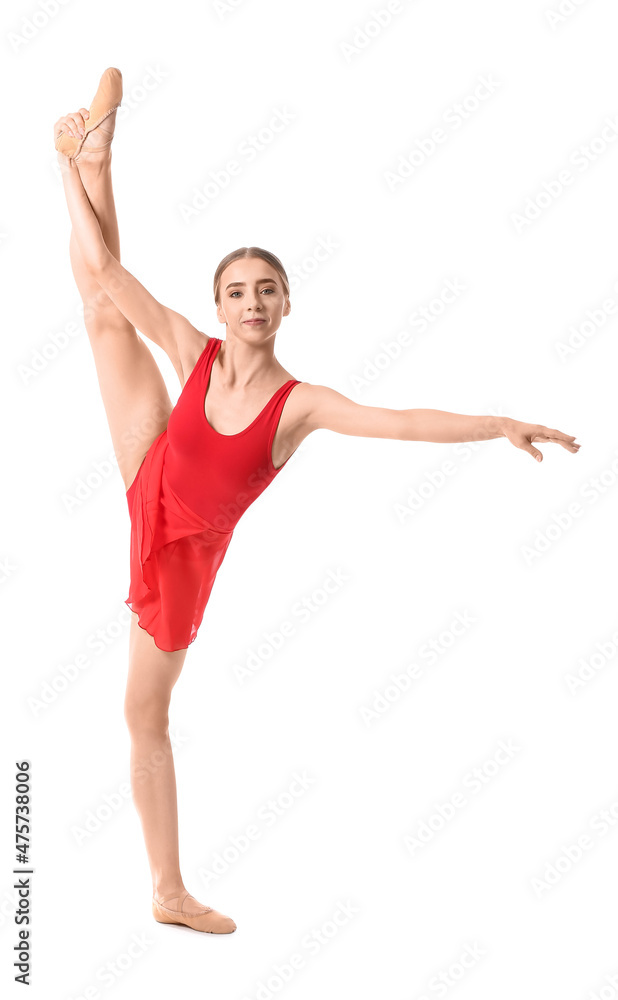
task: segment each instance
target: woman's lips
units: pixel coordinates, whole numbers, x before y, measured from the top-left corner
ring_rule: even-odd
[[[252,325],[259,325],[257,324],[262,323],[265,321],[262,319],[252,319],[254,320],[249,320],[243,321],[247,324]]]

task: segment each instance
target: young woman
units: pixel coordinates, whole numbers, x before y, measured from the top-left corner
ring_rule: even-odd
[[[236,929],[234,920],[199,902],[186,890],[179,866],[176,782],[168,728],[169,699],[185,660],[188,645],[195,639],[214,580],[239,517],[280,471],[307,435],[319,428],[360,436],[447,443],[504,437],[537,460],[543,458],[532,442],[555,442],[574,454],[580,449],[574,438],[557,430],[504,417],[471,416],[426,409],[399,410],[358,404],[331,388],[297,380],[274,357],[276,331],[291,309],[288,279],[279,258],[264,249],[243,247],[223,258],[215,273],[214,290],[217,318],[225,327],[225,340],[205,335],[177,312],[161,304],[121,265],[118,228],[111,182],[111,144],[122,93],[121,71],[111,67],[104,73],[91,106],[59,118],[53,131],[71,223],[70,261],[84,305],[84,317],[119,469],[125,485],[131,523],[130,592],[126,602],[132,610],[125,715],[131,738],[131,778],[133,798],[141,820],[153,883],[152,912],[157,921],[183,924],[200,931],[226,933]],[[183,389],[174,407],[154,357],[135,328],[167,352]],[[165,763],[153,769],[145,766],[154,756]]]

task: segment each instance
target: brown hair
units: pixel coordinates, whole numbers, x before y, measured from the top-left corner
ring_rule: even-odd
[[[290,293],[289,281],[285,270],[281,262],[277,256],[270,252],[258,247],[242,247],[230,253],[220,261],[215,272],[213,283],[213,287],[215,304],[219,305],[219,285],[222,273],[228,265],[237,260],[247,258],[261,258],[275,269],[278,273],[283,283],[285,293],[289,299]]]

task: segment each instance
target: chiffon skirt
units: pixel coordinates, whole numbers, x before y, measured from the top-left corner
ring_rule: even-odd
[[[170,485],[166,476],[165,457],[168,445],[167,428],[154,440],[126,494],[131,522],[130,549],[130,582],[129,595],[125,602],[138,616],[140,626],[152,636],[157,647],[166,651],[173,651],[187,647],[196,637],[216,576],[234,531],[219,530],[188,507]]]

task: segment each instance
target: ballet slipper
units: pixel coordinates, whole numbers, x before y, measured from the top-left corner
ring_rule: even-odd
[[[59,133],[55,140],[55,146],[58,152],[70,159],[77,160],[82,150],[87,153],[104,151],[109,149],[114,133],[113,129],[109,135],[106,130],[100,130],[108,134],[108,138],[103,142],[97,145],[85,145],[88,134],[95,129],[120,106],[123,94],[122,81],[122,73],[118,68],[110,67],[102,74],[97,91],[89,109],[89,116],[84,127],[84,136],[71,136],[64,132]]]
[[[152,903],[153,916],[158,922],[184,925],[198,931],[213,933],[229,933],[235,931],[237,926],[233,920],[210,907],[198,904],[194,897],[188,897],[194,901],[192,905],[186,902],[189,893],[186,889],[181,893],[175,892],[159,899],[153,896]],[[174,899],[178,900],[177,908],[170,908],[163,904]]]

